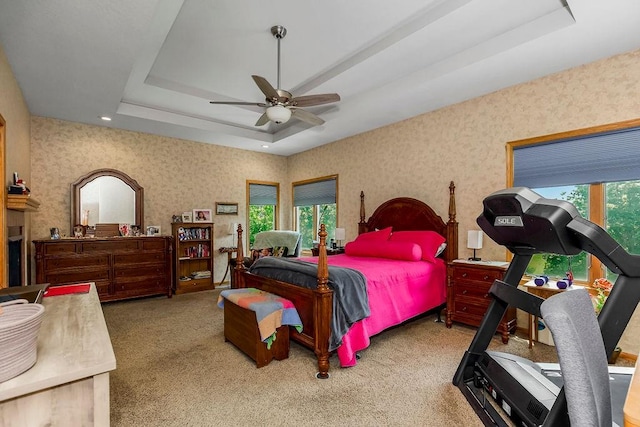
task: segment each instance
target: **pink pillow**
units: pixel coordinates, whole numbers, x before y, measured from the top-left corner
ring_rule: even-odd
[[[346,244],[345,249],[345,254],[353,256],[368,257],[373,257],[390,259],[412,261],[420,261],[422,257],[422,252],[419,245],[409,242],[373,241],[359,241],[355,240]]]
[[[411,242],[419,245],[422,251],[422,259],[428,261],[435,262],[435,258],[439,248],[445,241],[446,239],[435,231],[398,231],[391,234],[389,241],[398,242]]]
[[[387,241],[392,231],[392,227],[388,227],[383,229],[375,231],[363,233],[356,237],[355,241],[368,241],[366,242],[375,241]]]

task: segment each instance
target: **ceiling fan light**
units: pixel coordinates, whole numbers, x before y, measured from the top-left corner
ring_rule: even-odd
[[[266,112],[267,116],[273,123],[279,124],[286,123],[290,119],[291,115],[291,110],[281,105],[277,105],[266,108]]]

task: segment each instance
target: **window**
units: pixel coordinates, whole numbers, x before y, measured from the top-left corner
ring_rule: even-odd
[[[318,235],[320,224],[324,223],[328,234],[327,240],[334,238],[337,224],[337,185],[338,177],[335,175],[311,180],[296,182],[293,183],[293,198],[295,229],[301,233],[301,250],[310,250],[313,246],[313,242],[319,239]]]
[[[527,186],[544,197],[571,201],[583,216],[606,229],[613,238],[631,253],[640,253],[640,167],[640,119],[621,123],[508,143],[510,179],[514,186]],[[536,254],[528,266],[527,274],[547,274],[553,277],[564,275],[570,264],[576,280],[582,280],[590,284],[597,278],[606,277],[615,281],[615,274],[607,270],[596,258],[584,252],[577,256],[567,257],[549,254]]]
[[[255,235],[259,232],[277,229],[278,225],[278,213],[279,183],[252,181],[247,181],[248,213],[247,223],[249,248],[251,248],[255,239]]]

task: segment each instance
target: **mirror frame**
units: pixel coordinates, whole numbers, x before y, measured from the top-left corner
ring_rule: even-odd
[[[71,218],[71,231],[75,225],[80,224],[81,214],[80,190],[88,183],[99,177],[106,176],[114,177],[119,179],[129,186],[134,191],[135,197],[135,225],[139,225],[141,230],[144,230],[144,190],[136,181],[124,173],[117,170],[108,168],[95,170],[81,177],[71,184],[71,205],[72,209]]]

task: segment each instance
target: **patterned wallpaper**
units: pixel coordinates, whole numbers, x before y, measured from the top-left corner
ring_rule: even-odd
[[[348,239],[355,237],[359,215],[359,192],[364,190],[368,216],[382,202],[392,197],[403,196],[415,197],[428,203],[446,219],[448,204],[448,186],[451,179],[456,183],[457,217],[460,224],[460,255],[467,258],[473,252],[466,249],[466,230],[478,228],[474,220],[481,213],[483,197],[506,186],[506,143],[510,141],[621,121],[640,118],[640,51],[635,51],[513,87],[326,145],[322,147],[292,156],[288,160],[289,177],[292,181],[338,173],[340,181],[340,202],[339,223],[346,228]],[[488,240],[479,255],[488,259],[505,259],[505,251]]]
[[[506,142],[510,141],[639,118],[640,110],[640,51],[634,51],[509,88],[401,122],[348,138],[288,158],[289,179],[296,180],[339,173],[340,190],[339,224],[346,228],[347,240],[356,237],[359,214],[359,192],[364,191],[368,217],[380,203],[392,197],[405,196],[418,198],[431,205],[445,220],[448,208],[448,185],[451,180],[455,181],[460,257],[470,257],[473,251],[466,248],[467,229],[478,229],[475,220],[482,210],[483,197],[506,186]],[[636,338],[640,333],[640,310],[637,311],[621,342],[624,351],[637,354],[640,347]],[[485,237],[483,249],[477,252],[482,259],[506,260],[506,251]],[[519,316],[518,324],[526,325],[526,317]]]
[[[7,123],[6,130],[6,175],[3,180],[7,185],[12,182],[12,173],[16,172],[27,181],[27,186],[31,183],[29,155],[30,147],[30,135],[29,131],[30,121],[30,114],[3,50],[0,44],[0,97],[0,113]]]
[[[230,222],[239,222],[246,226],[245,179],[259,179],[278,182],[286,182],[286,158],[278,156],[177,139],[33,116],[31,123],[32,194],[41,202],[40,210],[32,215],[32,239],[49,238],[49,228],[57,226],[62,234],[69,235],[71,209],[70,184],[90,171],[102,168],[118,169],[137,181],[144,189],[144,225],[160,225],[162,234],[171,235],[171,217],[196,208],[215,209],[215,202],[239,202],[239,216],[214,216],[216,247],[232,245],[231,237],[224,232]],[[216,255],[215,280],[222,280],[227,259],[227,254]]]
[[[69,184],[81,175],[98,168],[109,167],[120,169],[138,181],[145,189],[145,224],[161,224],[164,233],[168,228],[171,215],[196,207],[212,207],[215,201],[240,201],[240,221],[244,222],[245,178],[281,182],[281,227],[290,227],[290,182],[334,174],[339,174],[339,224],[347,229],[347,241],[356,235],[359,216],[359,192],[364,190],[368,216],[382,201],[399,196],[415,197],[428,203],[446,219],[449,181],[456,181],[457,219],[460,224],[460,257],[469,257],[472,251],[466,248],[466,230],[478,228],[474,220],[480,212],[483,197],[506,186],[505,142],[621,121],[640,117],[640,51],[634,51],[519,85],[339,141],[287,158],[150,135],[37,117],[32,118],[31,133],[32,189],[42,203],[40,212],[33,215],[33,237],[46,237],[50,226],[57,226],[68,233],[69,213]],[[638,342],[629,338],[640,333],[640,316],[637,312],[621,343],[625,351],[638,354]],[[485,238],[485,247],[477,253],[484,259],[504,260],[505,251]],[[217,269],[216,276],[219,280],[223,272]]]

